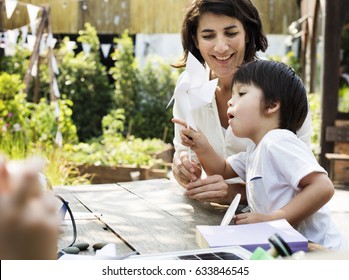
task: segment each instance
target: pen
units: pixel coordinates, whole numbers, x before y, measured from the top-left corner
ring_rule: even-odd
[[[229,225],[229,224],[234,216],[235,216],[235,213],[238,206],[241,198],[241,194],[238,193],[233,200],[224,216],[220,225],[223,226]]]

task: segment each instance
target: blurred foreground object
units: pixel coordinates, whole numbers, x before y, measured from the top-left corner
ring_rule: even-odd
[[[58,223],[58,218],[52,203],[54,197],[52,193],[47,191],[43,191],[43,186],[39,179],[39,175],[43,168],[42,162],[35,158],[28,159],[21,161],[6,161],[5,157],[0,154],[0,259],[24,260],[35,259],[43,260],[48,259],[56,259],[57,255]]]

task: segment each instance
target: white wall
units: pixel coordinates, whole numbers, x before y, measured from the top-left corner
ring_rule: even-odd
[[[149,55],[155,54],[158,55],[170,63],[176,62],[178,58],[182,53],[182,47],[180,34],[174,33],[176,34],[137,34],[136,36],[135,51],[136,57],[142,66],[145,64],[146,58]],[[285,43],[288,35],[276,35],[267,35],[269,46],[265,53],[259,53],[259,57],[265,57],[270,55],[274,55],[283,56],[287,53],[287,47]],[[295,50],[295,45],[293,47]]]

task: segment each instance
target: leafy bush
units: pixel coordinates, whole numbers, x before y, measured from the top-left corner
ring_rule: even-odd
[[[60,74],[58,78],[59,87],[61,91],[63,99],[70,99],[73,103],[72,109],[73,111],[72,118],[77,128],[77,133],[81,141],[85,141],[93,137],[102,135],[101,120],[114,107],[113,96],[113,91],[109,83],[105,66],[104,67],[100,61],[99,46],[99,42],[95,28],[87,23],[84,30],[81,31],[77,41],[90,44],[91,50],[87,56],[83,51],[79,53],[75,56],[73,52],[68,52],[68,38],[65,38],[61,47],[58,53],[58,57],[62,56],[60,67]]]
[[[17,44],[16,49],[14,56],[1,56],[0,59],[0,72],[5,72],[9,74],[16,74],[20,75],[23,80],[24,76],[29,64],[30,51],[25,47],[23,46],[18,45]]]
[[[140,73],[140,90],[139,94],[138,109],[134,117],[133,130],[133,135],[143,138],[158,138],[162,139],[166,142],[172,142],[174,133],[173,126],[171,122],[172,114],[172,107],[166,108],[173,94],[176,82],[178,78],[178,71],[172,69],[170,65],[166,64],[158,57],[154,56],[149,58],[145,66]]]
[[[11,75],[6,73],[1,73],[0,78],[0,151],[14,158],[20,158],[26,155],[27,147],[29,141],[27,133],[28,120],[30,113],[26,100],[26,96],[23,92],[24,86],[19,75],[15,74]]]
[[[339,96],[338,103],[338,111],[341,112],[345,113],[349,113],[349,87],[344,86],[339,89],[339,93],[338,98]]]
[[[121,38],[115,38],[113,42],[117,44],[117,47],[111,56],[115,62],[113,67],[110,68],[110,72],[115,82],[114,86],[115,86],[114,96],[116,105],[116,108],[121,108],[125,110],[125,128],[126,132],[131,130],[133,119],[137,111],[137,103],[139,99],[139,68],[134,56],[134,46],[131,38],[127,30],[122,34]]]
[[[275,55],[273,56],[268,56],[269,59],[273,60],[280,61],[288,65],[293,68],[297,75],[301,76],[301,64],[298,57],[296,56],[294,52],[290,51],[284,56]]]
[[[121,38],[114,41],[118,44],[118,47],[112,56],[115,61],[115,65],[110,70],[115,82],[115,98],[117,108],[125,108],[125,127],[124,136],[131,135],[144,139],[151,138],[160,138],[167,142],[172,142],[173,134],[173,125],[171,124],[172,110],[170,109],[166,110],[166,107],[172,96],[178,76],[178,70],[171,67],[163,62],[160,58],[155,56],[148,58],[146,65],[142,70],[133,55],[134,49],[132,40],[126,31],[123,33]]]
[[[76,55],[72,52],[68,52],[68,38],[64,39],[62,44],[56,55],[60,68],[58,79],[62,100],[58,100],[60,112],[59,117],[55,117],[56,103],[49,101],[48,95],[50,91],[48,69],[44,59],[41,64],[39,96],[43,97],[37,103],[31,102],[33,95],[32,84],[29,91],[30,99],[24,92],[23,75],[28,63],[29,56],[23,51],[17,53],[14,57],[1,60],[1,66],[13,64],[11,70],[18,75],[0,74],[0,150],[10,158],[23,158],[35,154],[39,154],[48,160],[46,174],[53,185],[76,184],[88,182],[84,176],[79,176],[79,172],[74,163],[81,163],[107,165],[117,165],[152,166],[160,161],[154,158],[154,154],[169,148],[168,144],[159,139],[152,139],[162,135],[165,126],[169,124],[171,110],[165,110],[173,91],[176,73],[170,70],[169,66],[158,62],[149,64],[141,71],[136,64],[133,54],[133,45],[125,35],[119,49],[115,54],[116,63],[113,75],[116,80],[115,98],[119,103],[116,109],[106,72],[99,60],[99,42],[94,30],[90,25],[86,25],[86,30],[82,31],[78,40],[91,44],[91,52],[88,56],[81,52]],[[64,147],[60,148],[54,144],[57,131],[62,133]],[[134,121],[134,131],[139,131],[140,135],[148,139],[142,140],[138,135],[125,137],[130,131]],[[84,141],[78,144],[77,132]],[[153,125],[152,130],[149,130],[149,125]],[[16,62],[16,57],[21,59]],[[144,115],[146,120],[141,120]]]
[[[145,166],[152,166],[159,161],[154,158],[155,153],[165,150],[168,146],[159,139],[148,139],[144,140],[139,138],[131,137],[127,139],[122,138],[114,138],[113,141],[104,141],[101,139],[85,143],[81,142],[76,145],[65,145],[64,150],[64,157],[69,160],[72,164],[82,164],[108,166],[130,165],[138,167]]]
[[[160,139],[148,139],[144,140],[132,136],[126,139],[122,136],[121,131],[123,130],[124,122],[123,110],[113,110],[109,115],[105,116],[102,121],[103,125],[103,137],[96,138],[86,143],[82,142],[76,145],[65,145],[64,150],[65,157],[74,164],[83,164],[109,166],[128,165],[139,166],[151,166],[155,164],[156,160],[154,157],[155,153],[167,149],[169,146]]]
[[[50,146],[54,145],[57,131],[61,131],[63,143],[77,143],[78,141],[76,127],[71,119],[72,113],[71,107],[72,103],[70,100],[57,100],[59,107],[59,117],[56,119],[54,112],[55,112],[56,106],[55,102],[48,103],[46,99],[42,98],[38,104],[34,103],[30,104],[31,111],[30,120],[30,136],[32,143],[41,143],[41,145]]]
[[[321,128],[321,98],[319,93],[312,93],[308,95],[309,105],[312,118],[312,129],[311,144],[311,148],[314,154],[317,156],[320,154],[321,150],[320,144]]]

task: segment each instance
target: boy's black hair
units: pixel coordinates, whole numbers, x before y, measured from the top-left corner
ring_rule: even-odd
[[[305,86],[299,76],[298,77],[293,69],[285,64],[280,62],[268,60],[258,60],[242,65],[235,74],[233,80],[233,86],[235,83],[248,84],[248,85],[252,84],[263,91],[264,95],[265,108],[269,108],[274,102],[280,102],[280,120],[279,125],[281,129],[287,129],[295,133],[302,125],[308,113],[308,103]]]

